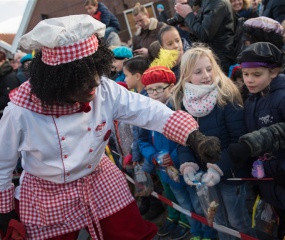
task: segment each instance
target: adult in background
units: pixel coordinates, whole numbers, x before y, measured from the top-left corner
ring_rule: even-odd
[[[0,51],[0,118],[2,117],[2,113],[4,109],[7,105],[10,100],[9,98],[9,94],[11,90],[19,86],[19,82],[16,76],[16,74],[9,62],[6,58],[6,55],[4,51]]]
[[[238,18],[242,17],[246,19],[252,18],[254,17],[258,17],[258,13],[251,8],[250,0],[232,0],[230,1],[234,12]]]
[[[279,22],[280,23],[282,23],[283,20],[285,20],[285,1],[281,0],[264,0],[262,1],[263,7],[263,11],[262,16],[268,17],[273,19]]]
[[[148,48],[151,44],[153,42],[157,40],[158,33],[161,28],[166,25],[165,23],[161,22],[154,18],[149,18],[149,15],[147,10],[144,6],[139,3],[136,3],[132,13],[135,22],[138,26],[138,30],[137,32],[133,37],[133,51],[134,55],[142,55],[146,57],[148,54]]]
[[[219,59],[222,70],[226,73],[228,73],[229,66],[233,63],[234,59],[234,36],[235,32],[234,25],[234,17],[231,5],[228,0],[201,0],[200,8],[196,14],[190,5],[186,4],[176,3],[175,8],[176,12],[182,17],[184,18],[184,24],[188,27],[190,32],[201,42],[205,43],[210,46]]]

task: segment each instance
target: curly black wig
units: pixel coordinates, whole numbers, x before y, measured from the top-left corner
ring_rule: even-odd
[[[103,39],[98,38],[99,45],[97,51],[93,54],[87,57],[71,62],[54,66],[48,65],[42,62],[42,51],[38,52],[29,66],[31,90],[31,94],[35,94],[41,101],[41,105],[45,107],[55,105],[61,105],[68,102],[68,97],[71,96],[78,91],[83,89],[87,89],[90,85],[94,84],[96,74],[100,77],[104,75],[108,76],[111,71],[111,67],[114,57],[113,53],[108,47],[106,43]],[[100,85],[98,81],[97,86]]]

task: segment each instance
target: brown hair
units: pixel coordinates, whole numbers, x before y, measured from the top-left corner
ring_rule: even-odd
[[[136,16],[140,13],[142,13],[146,15],[148,12],[146,8],[138,2],[139,3],[136,3],[135,7],[134,7],[132,12],[133,16]]]
[[[84,4],[84,7],[88,5],[97,6],[98,5],[98,1],[96,0],[86,0]]]

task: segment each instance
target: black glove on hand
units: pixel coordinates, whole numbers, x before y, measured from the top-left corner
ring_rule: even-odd
[[[273,178],[275,183],[285,189],[284,173],[285,172],[279,172],[273,176],[275,177]]]
[[[238,168],[244,163],[247,161],[251,154],[251,150],[247,143],[243,142],[239,143],[236,143],[230,144],[228,149],[230,158],[232,162],[234,168]]]
[[[203,161],[207,162],[214,163],[220,159],[221,150],[220,141],[217,137],[211,136],[207,136],[203,135],[200,131],[196,130],[190,134],[187,140],[187,145],[191,147],[191,149],[197,153]]]
[[[13,219],[18,219],[17,215],[15,211],[15,210],[10,211],[12,212],[6,213],[0,213],[0,229],[4,235],[5,237],[8,226],[10,220]]]

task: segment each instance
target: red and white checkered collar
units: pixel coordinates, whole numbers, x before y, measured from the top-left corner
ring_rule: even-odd
[[[81,40],[77,42],[64,46],[57,47],[53,48],[42,47],[42,60],[45,64],[53,66],[71,62],[77,60],[78,60],[91,55],[97,51],[98,47],[98,40],[96,36],[92,34],[89,38]]]
[[[78,112],[88,112],[92,109],[91,108],[88,103],[81,103],[77,102],[73,104],[58,105],[54,105],[50,107],[45,107],[47,108],[42,107],[41,102],[35,95],[30,95],[31,87],[29,81],[27,81],[22,84],[16,89],[12,90],[9,95],[10,99],[11,102],[17,105],[30,110],[37,113],[47,115],[54,115],[58,116],[63,115],[69,115]]]

